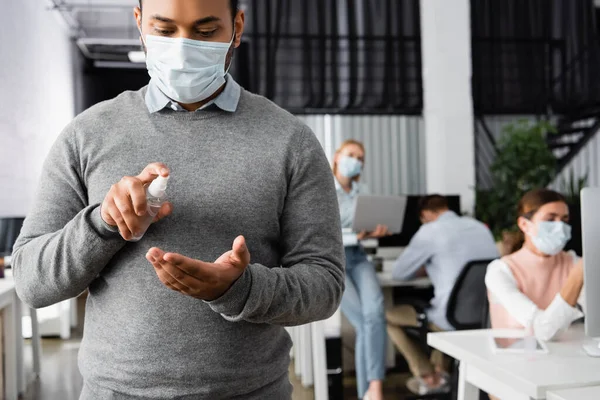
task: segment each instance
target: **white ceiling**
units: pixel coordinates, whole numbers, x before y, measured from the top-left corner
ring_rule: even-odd
[[[62,18],[69,29],[69,33],[76,41],[83,54],[90,59],[106,61],[123,61],[128,62],[128,52],[137,52],[141,50],[138,31],[133,14],[133,10],[138,4],[138,0],[39,0],[46,2],[49,12],[57,13]],[[240,5],[243,9],[245,1],[240,0]]]
[[[138,35],[133,15],[133,9],[137,4],[137,0],[46,0],[49,4],[51,10],[58,13],[64,18],[71,30],[71,35],[78,38],[82,37],[104,39],[137,39]]]
[[[124,63],[125,67],[134,65],[129,62],[128,53],[141,51],[138,31],[133,14],[134,7],[138,4],[138,0],[42,0],[47,3],[49,12],[56,13],[65,23],[69,30],[70,36],[75,39],[78,46],[85,56],[97,62],[111,62]]]

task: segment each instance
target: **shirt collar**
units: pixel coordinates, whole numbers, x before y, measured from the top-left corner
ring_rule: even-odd
[[[356,181],[352,181],[352,187],[350,192],[348,193],[345,191],[335,176],[334,175],[334,180],[336,189],[338,192],[342,192],[350,196],[352,196],[357,193],[358,189],[358,184]]]
[[[195,112],[207,109],[208,107],[215,106],[226,112],[236,112],[241,94],[241,86],[228,74],[226,77],[226,84],[224,90],[215,98],[197,110]],[[155,83],[151,79],[146,93],[145,100],[148,109],[151,114],[162,110],[167,107],[176,111],[187,111],[176,102],[172,100],[163,93]]]
[[[454,211],[448,210],[441,214],[438,218],[438,220],[441,220],[453,218],[458,216]]]

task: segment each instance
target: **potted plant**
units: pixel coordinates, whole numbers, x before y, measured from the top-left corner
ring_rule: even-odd
[[[493,185],[491,190],[477,189],[476,218],[488,225],[492,231],[496,239],[501,242],[509,242],[518,229],[516,225],[516,207],[521,197],[527,192],[535,188],[546,187],[552,182],[556,174],[556,159],[546,143],[546,136],[557,131],[550,122],[543,120],[539,121],[519,120],[504,127],[503,134],[497,144],[497,155],[490,167]]]

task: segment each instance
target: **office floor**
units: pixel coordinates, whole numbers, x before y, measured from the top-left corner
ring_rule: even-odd
[[[43,339],[42,373],[40,378],[30,385],[26,394],[21,400],[77,400],[82,386],[82,380],[77,367],[77,355],[79,348],[79,339],[65,341],[58,339]],[[406,375],[398,374],[387,377],[385,384],[385,400],[403,400],[406,393],[405,385]],[[302,387],[294,373],[293,368],[290,368],[290,377],[294,387],[293,400],[313,400],[313,391]],[[351,377],[347,377],[344,382],[346,399],[351,400],[356,400],[355,387],[355,380]],[[32,350],[29,342],[25,345],[26,369],[30,374],[32,370]]]
[[[77,400],[82,387],[82,381],[77,364],[77,358],[82,330],[82,326],[73,331],[73,339],[66,341],[58,339],[42,339],[42,354],[41,377],[29,386],[27,393],[21,400]],[[403,400],[407,392],[405,386],[405,382],[408,377],[404,374],[394,374],[386,378],[384,388],[386,400]],[[292,367],[290,367],[290,378],[294,387],[293,400],[313,400],[313,391],[302,386],[296,377]],[[344,382],[345,399],[352,400],[357,400],[355,388],[356,383],[354,377],[347,377]],[[25,361],[26,373],[32,374],[32,350],[31,343],[27,340],[25,348]],[[80,299],[79,309],[80,313],[79,320],[83,322],[83,314],[85,299]]]

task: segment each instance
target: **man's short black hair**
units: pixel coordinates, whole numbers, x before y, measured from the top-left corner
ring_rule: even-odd
[[[423,196],[419,201],[419,212],[421,213],[424,211],[433,211],[431,212],[443,211],[448,209],[448,203],[447,198],[443,196],[438,194],[432,194],[434,195]]]
[[[239,0],[230,0],[230,6],[233,20],[236,16],[238,11],[239,4]],[[139,0],[139,6],[141,10],[142,8],[142,0]]]

